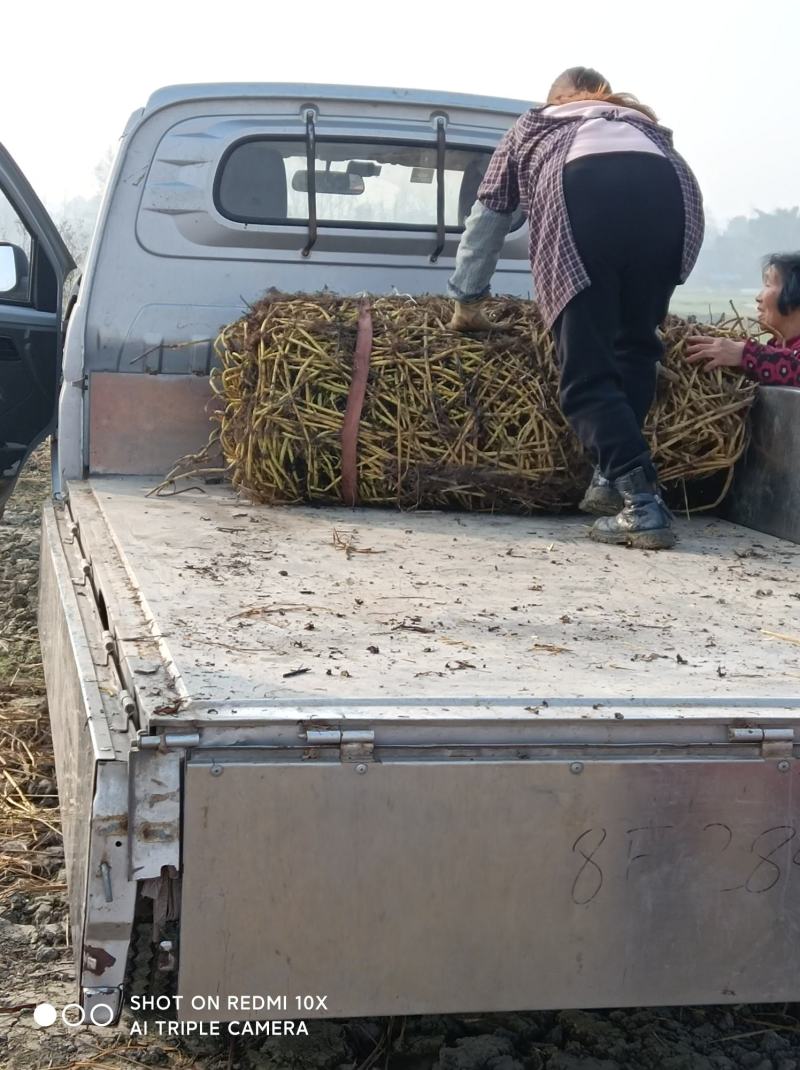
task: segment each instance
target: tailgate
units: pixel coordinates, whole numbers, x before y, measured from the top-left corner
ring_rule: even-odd
[[[794,760],[734,757],[662,759],[641,754],[607,759],[449,758],[443,753],[395,757],[387,752],[377,761],[250,759],[244,754],[188,761],[183,840],[184,876],[179,990],[183,996],[217,994],[222,998],[204,1017],[225,1020],[244,1016],[225,1005],[227,996],[254,993],[287,999],[255,1017],[284,1018],[552,1008],[796,1000],[799,995],[796,968],[800,945],[800,797]]]

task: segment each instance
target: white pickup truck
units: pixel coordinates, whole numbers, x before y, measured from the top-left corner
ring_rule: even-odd
[[[0,151],[0,195],[17,228],[0,246],[0,474],[6,499],[30,449],[53,435],[54,493],[43,521],[40,624],[62,808],[78,986],[88,1012],[104,1003],[117,1016],[127,989],[183,995],[183,1016],[223,1020],[243,1017],[234,996],[272,996],[259,1017],[349,1016],[528,1008],[794,1000],[800,999],[800,737],[800,474],[800,392],[768,389],[755,410],[752,445],[724,514],[682,520],[677,551],[656,556],[590,543],[583,519],[253,506],[224,485],[193,485],[173,497],[146,496],[179,456],[205,443],[213,336],[270,286],[289,292],[442,293],[487,157],[524,102],[391,89],[244,84],[172,87],[158,91],[126,125],[61,353],[61,289],[73,262],[41,204],[8,155]],[[530,294],[523,224],[509,234],[494,282],[498,293]]]

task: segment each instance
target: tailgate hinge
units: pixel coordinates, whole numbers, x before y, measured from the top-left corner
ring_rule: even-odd
[[[342,730],[334,728],[304,728],[304,735],[308,747],[328,749],[338,748],[340,760],[344,762],[363,762],[372,761],[374,757],[374,730]]]
[[[199,732],[163,732],[150,735],[139,735],[138,740],[138,745],[141,750],[157,750],[164,754],[168,750],[191,749],[200,746],[201,738]]]
[[[766,759],[793,759],[794,729],[790,727],[765,728],[761,727],[729,727],[729,737],[732,742],[761,743],[761,756]]]

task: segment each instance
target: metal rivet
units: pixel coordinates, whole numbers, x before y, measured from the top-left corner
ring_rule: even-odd
[[[790,762],[787,760],[782,760],[777,763],[777,767],[780,772],[785,772],[789,771],[790,767]]]
[[[223,772],[223,767],[219,764],[215,763],[211,765],[210,770],[211,775],[216,777],[221,776]]]
[[[574,762],[570,764],[570,772],[577,775],[583,773],[584,766],[582,762]]]
[[[363,763],[358,763],[355,768],[358,774],[366,774],[368,769],[367,765]]]

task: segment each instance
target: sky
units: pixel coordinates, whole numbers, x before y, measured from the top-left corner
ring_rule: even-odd
[[[709,214],[720,225],[732,216],[800,204],[800,139],[796,134],[800,68],[793,55],[800,33],[800,0],[770,0],[757,7],[739,0],[637,0],[574,0],[483,3],[447,0],[304,0],[292,2],[139,0],[133,5],[88,0],[38,0],[34,3],[5,5],[0,18],[3,46],[0,138],[49,207],[56,210],[66,199],[97,193],[96,165],[117,141],[128,117],[160,85],[206,81],[321,82],[437,89],[534,100],[543,98],[554,77],[564,68],[579,64],[598,68],[618,91],[630,91],[655,109],[700,180]]]

